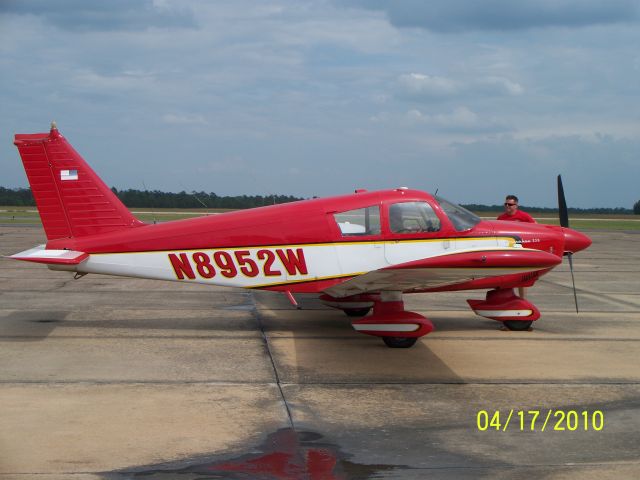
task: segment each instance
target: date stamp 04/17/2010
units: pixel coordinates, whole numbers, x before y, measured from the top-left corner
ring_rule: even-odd
[[[605,425],[604,414],[601,410],[567,410],[557,409],[535,410],[525,410],[512,409],[508,410],[496,410],[492,411],[484,410],[479,410],[476,415],[476,422],[478,431],[507,431],[507,429],[521,431],[599,431],[603,430]]]

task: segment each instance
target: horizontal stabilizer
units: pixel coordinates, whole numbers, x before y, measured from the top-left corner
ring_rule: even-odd
[[[58,250],[46,249],[44,244],[30,249],[7,257],[7,258],[38,263],[57,265],[77,265],[81,263],[89,257],[88,253],[69,250]]]

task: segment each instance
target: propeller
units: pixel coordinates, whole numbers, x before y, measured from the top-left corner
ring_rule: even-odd
[[[568,210],[567,206],[562,182],[561,175],[558,175],[557,180],[558,200],[560,225],[565,228],[569,228]]]
[[[561,227],[565,228],[569,228],[569,224],[568,211],[562,182],[561,175],[558,175],[557,180],[558,199],[559,219]],[[574,275],[572,257],[572,252],[565,252],[564,255],[567,256],[569,263],[572,281],[575,305],[576,307],[576,313],[579,313],[577,294]]]

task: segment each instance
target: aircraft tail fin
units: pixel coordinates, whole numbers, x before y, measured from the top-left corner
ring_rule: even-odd
[[[14,143],[18,148],[41,219],[48,240],[91,235],[145,225],[135,218],[111,190],[97,175],[59,132],[54,122],[49,133],[23,134],[16,134]]]

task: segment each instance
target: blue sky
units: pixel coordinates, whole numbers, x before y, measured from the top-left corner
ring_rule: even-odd
[[[501,203],[505,194],[516,193],[525,205],[552,206],[556,203],[555,176],[562,173],[570,207],[631,207],[640,195],[640,0],[519,0],[440,0],[212,1],[92,1],[2,0],[0,4],[0,186],[28,185],[12,141],[13,134],[46,131],[51,120],[110,186],[122,188],[213,191],[220,195],[283,193],[306,197],[347,193],[356,188],[378,189],[405,186],[438,192],[459,203]]]

